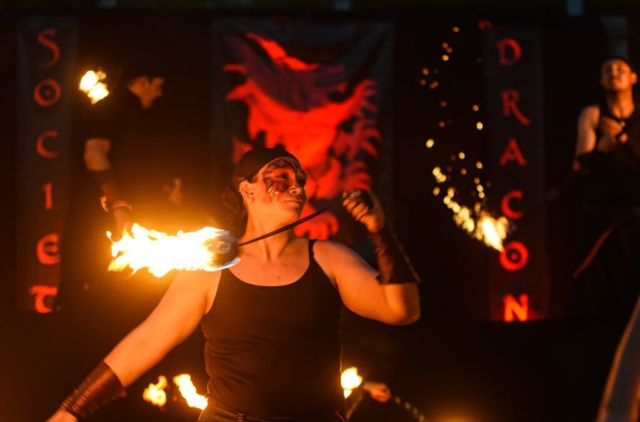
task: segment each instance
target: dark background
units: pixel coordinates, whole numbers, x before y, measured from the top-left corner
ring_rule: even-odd
[[[441,422],[593,420],[616,340],[603,329],[566,316],[565,302],[570,285],[569,253],[572,200],[566,194],[544,204],[548,213],[548,254],[551,265],[553,319],[509,324],[487,322],[486,264],[498,254],[456,228],[449,211],[431,192],[435,184],[430,170],[463,147],[469,157],[482,158],[482,134],[465,125],[478,119],[465,104],[483,104],[481,45],[480,16],[496,25],[540,25],[543,30],[546,178],[549,190],[562,186],[570,172],[577,116],[582,106],[599,100],[598,68],[608,49],[605,34],[597,17],[494,16],[466,13],[413,14],[400,11],[391,16],[395,23],[393,76],[394,210],[396,230],[423,281],[422,288],[423,318],[409,327],[388,327],[345,313],[343,333],[345,365],[355,365],[367,378],[387,382],[394,394],[408,401],[431,421]],[[0,135],[4,150],[0,163],[3,198],[0,217],[0,419],[23,422],[43,421],[124,333],[151,309],[166,287],[166,281],[130,287],[145,298],[116,329],[109,313],[126,306],[116,301],[101,303],[100,313],[88,303],[69,313],[40,315],[15,309],[13,250],[15,207],[15,34],[16,16],[44,11],[23,10],[4,14],[0,19]],[[155,110],[161,122],[157,129],[158,141],[168,146],[178,141],[185,149],[185,162],[174,163],[186,172],[196,194],[216,216],[221,213],[217,199],[226,168],[210,136],[215,119],[211,112],[211,11],[108,10],[75,12],[79,25],[78,76],[101,63],[109,74],[126,55],[142,48],[162,56],[168,65],[166,91]],[[198,331],[128,390],[129,396],[106,407],[92,421],[161,421],[196,420],[198,413],[176,399],[160,410],[141,400],[142,389],[161,374],[191,373],[200,393],[205,391],[206,376],[202,360],[203,338]],[[381,405],[365,398],[353,421],[415,421],[404,408],[390,403]],[[440,87],[434,91],[420,85],[422,67],[440,67]],[[451,60],[445,67],[440,60],[442,42],[451,41],[451,27],[461,28]],[[437,121],[450,117],[456,120],[446,133],[439,132]],[[338,18],[373,19],[390,18],[372,12]],[[330,13],[304,14],[295,16],[311,19],[337,18]],[[425,141],[433,136],[448,140],[426,150]],[[630,45],[633,59],[635,25],[631,19]],[[445,99],[451,106],[444,111],[439,103]],[[271,14],[252,12],[268,18]]]

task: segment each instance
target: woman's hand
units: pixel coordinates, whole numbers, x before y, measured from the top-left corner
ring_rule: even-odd
[[[391,393],[388,387],[385,383],[377,382],[365,382],[363,386],[364,390],[369,392],[372,398],[377,401],[383,403],[387,401],[391,398]]]
[[[358,189],[350,193],[343,193],[343,205],[348,212],[352,215],[355,220],[365,225],[370,233],[375,233],[381,230],[385,224],[385,217],[378,199],[372,192]]]

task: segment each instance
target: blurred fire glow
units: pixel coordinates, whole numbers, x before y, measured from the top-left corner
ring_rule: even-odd
[[[106,74],[100,71],[96,72],[89,70],[82,78],[80,82],[79,89],[85,93],[90,99],[93,105],[110,94],[105,83],[101,82],[106,78]]]

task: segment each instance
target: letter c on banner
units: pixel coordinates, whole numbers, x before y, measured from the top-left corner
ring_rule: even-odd
[[[529,256],[528,250],[524,244],[520,242],[515,241],[507,244],[501,254],[499,260],[503,268],[509,271],[516,271],[522,269],[527,264]]]
[[[58,102],[60,98],[61,94],[61,88],[57,81],[53,79],[44,79],[36,85],[33,95],[35,102],[41,106],[46,107],[51,106]]]
[[[511,207],[510,202],[511,199],[516,199],[521,200],[523,196],[523,192],[520,190],[512,190],[503,196],[501,203],[501,209],[503,214],[508,218],[514,220],[519,219],[523,217],[524,213],[523,211],[516,211]]]
[[[37,244],[37,257],[39,262],[44,265],[53,265],[59,263],[61,260],[59,253],[59,235],[56,233],[52,233],[42,237]]]
[[[58,136],[57,130],[47,130],[40,135],[37,140],[36,145],[36,150],[39,155],[45,158],[51,159],[55,158],[59,155],[58,151],[52,150],[48,150],[44,145],[44,140],[48,138],[56,139]]]

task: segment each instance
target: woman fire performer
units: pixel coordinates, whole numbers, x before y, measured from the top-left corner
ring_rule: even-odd
[[[125,395],[125,388],[157,363],[200,324],[206,339],[205,362],[210,379],[208,385],[208,406],[199,417],[200,422],[252,421],[334,422],[343,420],[344,398],[340,380],[340,344],[338,335],[341,303],[359,315],[393,325],[409,324],[419,319],[420,307],[417,283],[419,279],[390,229],[377,199],[367,192],[344,196],[343,205],[354,218],[366,226],[375,247],[380,270],[376,271],[351,249],[331,241],[316,241],[294,236],[291,229],[239,248],[240,261],[234,266],[217,272],[179,272],[164,297],[148,318],[121,341],[86,379],[64,402],[48,422],[66,422],[84,418],[111,400]],[[281,149],[257,149],[246,152],[235,168],[233,179],[223,194],[223,201],[232,211],[231,215],[241,242],[258,237],[296,221],[300,216],[307,197],[304,189],[306,175],[297,159]]]

